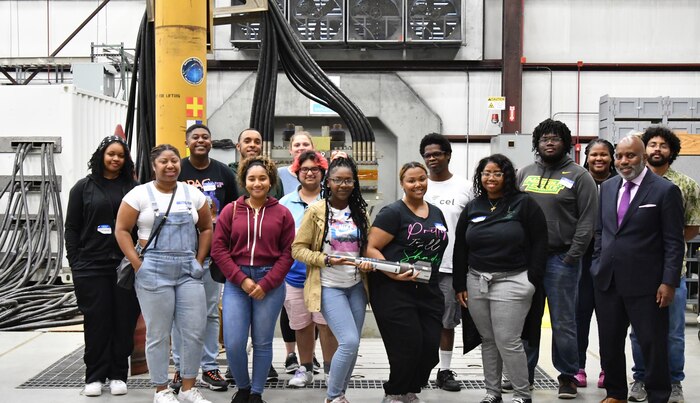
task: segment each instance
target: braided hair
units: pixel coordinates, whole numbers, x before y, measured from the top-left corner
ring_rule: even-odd
[[[336,157],[329,164],[326,176],[322,184],[322,190],[321,194],[325,201],[326,207],[322,240],[325,242],[328,235],[328,223],[331,218],[330,198],[332,195],[331,189],[328,185],[328,179],[331,173],[337,168],[343,167],[348,168],[352,171],[354,186],[348,201],[348,205],[350,209],[350,216],[358,229],[358,244],[361,255],[365,252],[367,245],[367,236],[369,229],[369,225],[367,217],[367,204],[361,194],[357,166],[351,157]]]

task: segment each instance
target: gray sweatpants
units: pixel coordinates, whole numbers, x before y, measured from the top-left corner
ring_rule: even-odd
[[[526,271],[516,272],[482,273],[470,268],[467,282],[469,311],[482,338],[482,360],[487,393],[501,397],[501,378],[504,363],[513,386],[516,397],[531,398],[529,387],[527,361],[521,339],[524,322],[530,307],[535,288],[528,280]]]

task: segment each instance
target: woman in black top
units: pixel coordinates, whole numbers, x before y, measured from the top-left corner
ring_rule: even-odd
[[[134,290],[122,289],[116,285],[116,268],[123,256],[114,236],[115,220],[122,197],[138,184],[134,179],[134,164],[130,156],[128,146],[120,137],[110,136],[103,139],[87,165],[92,173],[77,182],[70,191],[65,226],[65,240],[68,260],[72,271],[75,291],[79,308],[84,316],[85,361],[86,369],[84,395],[97,397],[102,391],[102,384],[109,378],[110,392],[115,395],[127,394],[126,384],[128,367],[128,358],[133,349],[133,332],[140,311]]]
[[[532,400],[529,388],[527,361],[521,338],[523,327],[535,290],[534,284],[540,283],[545,268],[547,249],[547,225],[544,214],[536,202],[528,195],[519,191],[516,184],[515,171],[510,160],[501,154],[495,154],[479,161],[474,177],[474,199],[467,204],[458,221],[454,254],[454,288],[463,307],[467,307],[482,338],[482,357],[487,394],[480,402],[485,403],[500,403],[502,367],[504,363],[515,392],[514,403],[528,403]]]
[[[417,162],[409,162],[401,168],[399,176],[404,195],[402,199],[385,206],[378,214],[369,233],[366,256],[391,261],[413,263],[417,261],[429,262],[432,266],[431,280],[429,284],[414,282],[417,276],[407,272],[398,275],[385,272],[374,272],[369,274],[369,292],[371,305],[387,352],[390,366],[389,380],[384,385],[385,395],[383,403],[405,402],[410,403],[422,402],[417,396],[422,386],[428,383],[430,372],[439,361],[438,350],[442,326],[441,320],[444,307],[443,297],[437,283],[437,274],[448,239],[446,222],[441,211],[423,200],[428,184],[427,168]]]

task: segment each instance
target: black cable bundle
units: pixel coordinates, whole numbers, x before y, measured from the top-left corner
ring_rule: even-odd
[[[137,177],[143,183],[151,180],[151,170],[149,158],[150,150],[155,144],[155,45],[154,24],[149,21],[145,12],[139,30],[136,44],[133,74],[131,80],[131,87],[127,111],[125,130],[128,146],[132,148],[135,122],[137,127],[137,153],[135,159]],[[138,113],[135,121],[134,116],[137,109]]]
[[[263,139],[272,143],[274,132],[274,106],[276,91],[277,55],[287,77],[297,90],[308,98],[337,112],[346,124],[352,138],[355,159],[361,161],[374,160],[374,134],[371,125],[360,109],[333,84],[296,37],[284,17],[275,0],[268,0],[269,11],[263,15],[260,57],[251,114],[250,126],[260,131],[263,135]]]
[[[55,285],[62,268],[61,257],[63,249],[63,219],[58,184],[53,155],[53,145],[48,143],[42,144],[40,148],[41,160],[41,175],[38,194],[39,202],[36,212],[31,215],[29,204],[29,192],[33,185],[24,178],[24,163],[33,145],[30,141],[19,145],[16,152],[11,179],[0,194],[0,198],[7,197],[7,203],[5,212],[0,223],[0,250],[6,251],[0,258],[0,330],[25,330],[71,324],[83,323],[81,318],[75,318],[79,313],[72,285]],[[51,248],[52,231],[56,232],[56,249]]]

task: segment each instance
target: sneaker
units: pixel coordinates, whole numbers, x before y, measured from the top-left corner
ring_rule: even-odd
[[[102,382],[98,381],[86,384],[83,391],[83,395],[88,396],[100,396],[102,393]]]
[[[279,378],[279,376],[277,372],[274,368],[275,367],[271,366],[267,377],[267,382],[277,382]]]
[[[512,403],[532,403],[532,399],[530,398],[515,397],[514,399],[513,397]]]
[[[319,374],[320,372],[321,366],[317,359],[316,358],[315,353],[312,358],[313,369],[313,373],[315,374]]]
[[[153,403],[177,403],[178,401],[175,394],[173,390],[169,388],[167,388],[159,392],[156,392],[154,396]]]
[[[560,375],[558,378],[559,383],[558,394],[558,399],[573,399],[577,397],[577,387],[574,382],[573,377],[564,375]]]
[[[266,403],[262,398],[260,394],[254,393],[250,394],[248,401],[246,402],[249,403]]]
[[[345,395],[340,395],[342,396],[337,397],[332,400],[331,400],[327,398],[324,399],[324,403],[351,403],[346,399]]]
[[[182,379],[180,375],[180,371],[176,371],[171,382],[169,386],[173,391],[176,395],[178,393],[182,385]]]
[[[500,403],[502,402],[502,398],[499,396],[495,396],[491,394],[486,394],[486,396],[478,403]]]
[[[296,353],[292,352],[287,355],[285,362],[285,370],[287,374],[294,374],[297,369],[299,368],[299,364]]]
[[[418,397],[415,393],[411,392],[410,392],[405,395],[405,400],[403,400],[407,403],[426,403]]]
[[[230,384],[232,384],[234,383],[234,379],[230,369],[228,367],[224,375],[224,379]]]
[[[604,388],[605,375],[604,371],[601,371],[598,378],[597,387],[600,388]]]
[[[461,390],[461,386],[459,382],[455,380],[456,373],[451,370],[448,369],[444,370],[438,370],[436,380],[436,385],[443,390],[448,391],[453,391],[453,392]]]
[[[628,400],[632,402],[642,402],[646,401],[647,397],[647,393],[645,389],[645,384],[641,381],[635,381],[631,384],[629,393]]]
[[[680,383],[672,383],[671,385],[672,389],[668,402],[669,403],[684,403],[684,399],[682,387]]]
[[[212,402],[204,398],[198,388],[193,387],[186,391],[181,390],[177,397],[180,402],[195,403],[212,403]]]
[[[404,403],[405,401],[404,402],[405,395],[385,395],[381,403]]]
[[[127,385],[124,381],[120,380],[110,380],[109,386],[110,388],[110,393],[113,395],[123,395],[128,393]]]
[[[294,388],[300,388],[305,387],[313,383],[314,378],[313,373],[309,372],[302,366],[297,369],[293,377],[289,381],[287,386]]]
[[[201,382],[200,382],[203,386],[207,387],[211,390],[216,391],[226,391],[228,388],[228,383],[224,377],[223,378],[221,374],[219,369],[213,369],[215,370],[204,371],[201,378]]]
[[[584,369],[579,369],[577,373],[574,377],[574,383],[575,383],[577,387],[587,387],[587,377],[586,373]]]
[[[231,403],[246,403],[248,402],[251,390],[252,389],[248,388],[246,389],[240,389],[234,394],[232,398]]]

